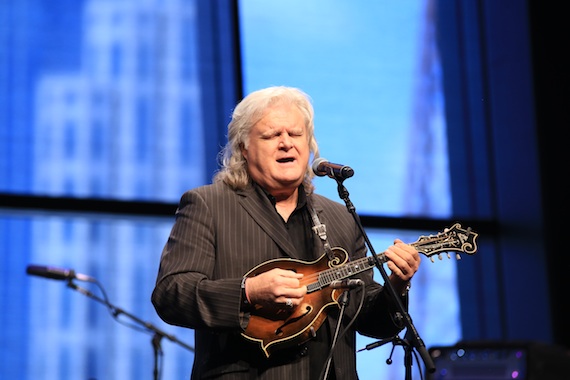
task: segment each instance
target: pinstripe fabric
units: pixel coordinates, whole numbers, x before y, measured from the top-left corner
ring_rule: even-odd
[[[283,257],[295,257],[295,250],[282,220],[264,193],[258,187],[236,192],[224,184],[218,183],[188,191],[182,196],[171,233],[162,253],[156,285],[152,295],[152,301],[160,317],[167,323],[195,329],[195,360],[192,373],[192,379],[284,379],[309,380],[309,357],[298,347],[277,352],[266,359],[258,345],[243,338],[240,334],[247,325],[249,315],[240,313],[240,285],[242,276],[256,265],[268,260]],[[320,219],[327,227],[328,238],[331,245],[343,247],[354,257],[363,257],[366,252],[363,240],[352,217],[343,205],[318,195],[312,195],[311,199]],[[362,333],[379,338],[393,335],[398,329],[391,319],[393,306],[380,285],[372,281],[372,271],[367,271],[360,276],[367,283],[365,306],[359,316],[357,326]],[[355,354],[355,333],[344,335],[343,340],[337,343],[334,358],[334,369],[338,380],[356,379]],[[360,295],[354,294],[342,322],[347,323],[355,313]],[[335,326],[338,309],[328,311],[329,325]],[[319,239],[315,239],[315,259],[324,253]]]

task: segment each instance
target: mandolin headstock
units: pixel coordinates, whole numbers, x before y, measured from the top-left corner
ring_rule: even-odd
[[[476,239],[479,235],[470,229],[472,228],[463,229],[458,222],[452,226],[435,235],[422,236],[415,242],[411,244],[421,253],[430,258],[431,261],[434,262],[433,256],[437,255],[440,260],[442,259],[441,254],[446,253],[448,258],[450,258],[449,252],[456,252],[456,259],[461,259],[461,253],[472,255],[476,253],[477,249]]]

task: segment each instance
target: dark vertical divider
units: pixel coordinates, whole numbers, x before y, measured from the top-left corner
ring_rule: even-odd
[[[199,46],[200,64],[199,70],[202,84],[202,116],[206,126],[204,135],[206,172],[209,177],[204,180],[210,183],[212,175],[218,170],[217,159],[217,154],[226,141],[226,128],[233,108],[242,95],[241,63],[239,46],[238,11],[237,0],[218,0],[214,1],[197,1],[199,15],[197,19],[200,20]]]
[[[569,193],[564,183],[569,172],[568,145],[566,131],[570,125],[570,59],[566,51],[570,34],[570,24],[567,13],[555,4],[538,0],[529,0],[529,17],[532,34],[531,38],[534,73],[534,83],[537,133],[540,157],[541,181],[543,192],[545,243],[549,270],[549,293],[553,301],[552,306],[553,332],[555,341],[570,348],[570,326],[567,322],[567,313],[570,285],[566,278],[570,272],[570,261],[566,256],[567,251],[565,239],[567,235],[565,222],[568,216],[569,202]]]

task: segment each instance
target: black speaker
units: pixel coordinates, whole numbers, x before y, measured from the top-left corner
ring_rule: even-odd
[[[570,351],[558,346],[534,342],[487,342],[464,342],[451,346],[433,346],[428,351],[436,368],[435,372],[427,375],[427,380],[570,380]]]

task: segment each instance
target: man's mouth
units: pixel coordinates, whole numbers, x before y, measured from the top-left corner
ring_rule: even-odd
[[[278,159],[277,162],[282,163],[294,162],[296,160],[293,158],[281,158],[283,159]]]

